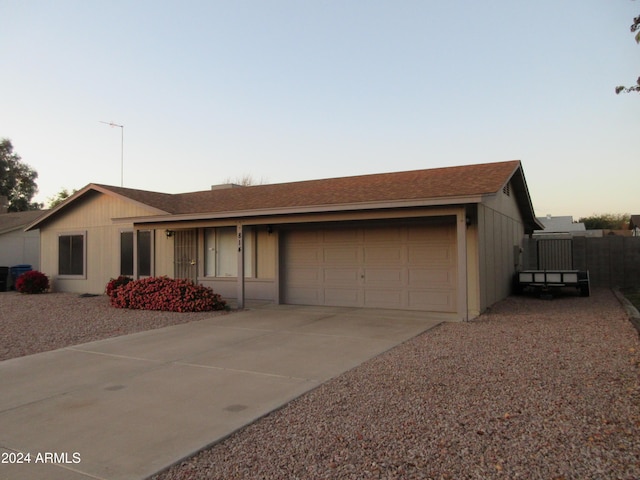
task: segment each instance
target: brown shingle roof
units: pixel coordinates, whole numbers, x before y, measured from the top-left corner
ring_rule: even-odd
[[[17,230],[22,229],[42,215],[46,214],[47,210],[29,210],[31,211],[15,212],[0,214],[0,234],[2,234]]]
[[[178,194],[170,194],[96,184],[91,184],[75,194],[42,218],[30,225],[30,229],[35,228],[57,215],[59,211],[90,192],[111,193],[155,209],[160,217],[167,215],[223,215],[246,214],[254,211],[298,209],[321,211],[325,208],[360,205],[362,209],[371,204],[402,202],[421,202],[444,205],[455,200],[466,199],[472,202],[479,200],[470,198],[498,193],[510,180],[516,191],[516,198],[522,212],[527,229],[532,230],[542,228],[535,218],[520,161],[511,161],[410,171],[324,179],[296,182],[210,190]]]
[[[460,197],[497,193],[520,166],[519,160],[505,162],[453,167],[314,180],[288,183],[262,185],[178,194],[167,194],[99,185],[103,188],[173,214],[188,214],[245,211],[249,210],[334,205]]]

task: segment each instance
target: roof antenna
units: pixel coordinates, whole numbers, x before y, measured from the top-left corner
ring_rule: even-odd
[[[101,123],[108,125],[112,127],[117,127],[121,128],[121,187],[123,187],[123,164],[123,150],[124,126],[112,122],[98,121]]]

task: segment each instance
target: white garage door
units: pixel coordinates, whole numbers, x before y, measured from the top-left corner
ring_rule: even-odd
[[[374,227],[289,231],[284,236],[282,254],[284,258],[283,301],[289,304],[367,307],[456,312],[456,223],[435,223],[418,226]]]

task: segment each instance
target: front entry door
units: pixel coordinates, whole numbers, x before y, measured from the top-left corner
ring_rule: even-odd
[[[178,279],[187,279],[196,283],[197,277],[197,234],[196,230],[176,230],[174,236],[174,276]]]

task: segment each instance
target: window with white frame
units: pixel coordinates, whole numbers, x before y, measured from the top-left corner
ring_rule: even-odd
[[[209,277],[237,277],[238,269],[238,239],[236,227],[205,228],[204,238],[205,242],[205,275]],[[244,247],[244,269],[245,277],[253,277],[254,267],[254,253],[255,249],[254,232],[251,227],[243,227]]]

